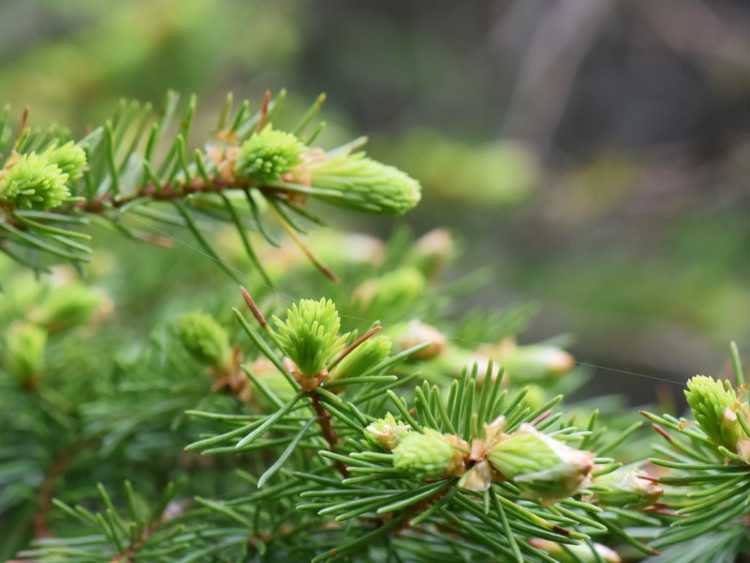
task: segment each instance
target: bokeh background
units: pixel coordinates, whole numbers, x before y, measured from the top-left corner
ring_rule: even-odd
[[[424,203],[404,220],[418,234],[441,224],[459,234],[464,252],[454,274],[479,268],[488,271],[491,282],[467,298],[467,305],[501,306],[530,300],[541,307],[528,336],[533,341],[563,332],[574,335],[573,350],[580,361],[678,381],[698,372],[719,373],[724,367],[730,338],[750,350],[750,260],[750,189],[750,4],[741,1],[663,0],[593,0],[357,1],[139,0],[123,2],[18,0],[0,2],[0,97],[16,108],[31,107],[32,123],[58,119],[81,133],[112,110],[120,97],[137,97],[159,105],[167,88],[197,93],[203,107],[218,108],[228,90],[258,100],[265,89],[289,88],[292,103],[301,106],[327,91],[325,145],[368,131],[373,156],[399,165],[424,183]],[[647,400],[654,395],[655,380],[611,370],[598,370],[593,386]],[[335,222],[386,236],[398,226],[393,222],[350,216]]]

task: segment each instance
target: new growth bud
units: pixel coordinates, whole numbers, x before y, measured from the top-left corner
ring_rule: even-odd
[[[236,164],[236,172],[238,176],[250,179],[262,184],[279,180],[286,173],[301,162],[301,157],[305,147],[303,143],[293,135],[282,131],[275,130],[268,124],[263,130],[252,135],[240,148]]]
[[[575,360],[569,353],[557,347],[545,345],[537,345],[519,346],[512,343],[503,343],[500,348],[498,359],[511,380],[517,383],[548,380],[565,374],[575,367]]]
[[[42,374],[44,366],[44,354],[47,338],[47,334],[45,330],[31,323],[14,323],[9,329],[5,338],[5,367],[9,373],[16,377],[19,382],[24,383],[32,381]]]
[[[382,307],[400,307],[417,299],[424,293],[427,283],[422,273],[415,268],[405,267],[390,272],[380,277],[366,281],[355,289],[353,298],[365,308],[371,307],[376,305]]]
[[[421,188],[418,182],[398,169],[370,159],[362,152],[351,154],[339,154],[309,163],[309,170],[312,186],[336,192],[336,194],[318,196],[335,204],[375,213],[402,214],[416,206],[421,197]]]
[[[413,254],[413,259],[415,266],[427,276],[431,278],[438,274],[453,258],[455,253],[455,244],[452,235],[447,229],[442,228],[438,228],[430,231],[418,239],[414,245]]]
[[[57,166],[63,173],[67,175],[69,183],[78,181],[83,175],[87,162],[85,151],[72,141],[71,141],[63,145],[47,149],[42,155],[49,163]]]
[[[199,312],[187,313],[179,318],[176,324],[177,335],[184,346],[196,360],[208,366],[221,369],[227,367],[231,361],[231,349],[227,332],[212,316]]]
[[[707,376],[698,375],[688,381],[685,396],[697,422],[710,439],[718,445],[722,445],[732,451],[736,451],[740,440],[745,437],[737,416],[744,416],[743,407],[737,399],[735,391],[727,380],[717,380]]]
[[[573,495],[589,481],[593,465],[592,453],[572,448],[540,432],[530,424],[522,424],[519,430],[500,439],[490,448],[487,457],[492,467],[506,479],[519,486],[529,498],[548,504]]]
[[[394,456],[393,460],[394,468],[410,472],[423,479],[437,479],[453,475],[461,475],[465,470],[463,449],[469,449],[455,436],[444,435],[434,430],[426,429],[422,432],[410,432],[403,437],[393,451]]]
[[[417,320],[413,320],[397,332],[397,342],[400,349],[405,350],[423,343],[429,343],[429,345],[411,356],[414,359],[427,360],[432,359],[440,355],[445,349],[447,345],[447,339],[439,330],[432,326]]]
[[[58,332],[86,324],[106,302],[105,296],[99,291],[78,283],[72,283],[53,289],[47,298],[38,309],[34,310],[34,320],[43,325],[51,332]]]
[[[293,361],[300,375],[304,377],[314,377],[322,374],[328,364],[342,349],[346,340],[345,336],[339,335],[340,319],[334,303],[329,299],[314,300],[304,299],[292,305],[288,310],[285,322],[277,317],[272,318],[275,328],[275,335],[285,355]]]
[[[391,413],[387,413],[384,417],[369,424],[365,429],[365,434],[368,439],[375,444],[387,450],[392,450],[397,447],[403,438],[408,434],[412,432],[412,428],[408,425],[397,421]]]
[[[357,347],[340,362],[329,376],[329,380],[334,381],[354,376],[361,375],[387,358],[390,353],[392,345],[390,338],[382,335],[377,335],[370,338]]]
[[[553,541],[536,538],[532,538],[529,543],[533,546],[544,551],[561,563],[620,563],[622,560],[616,552],[602,544],[592,543],[592,547],[584,543],[562,545]]]
[[[648,506],[654,504],[664,491],[661,486],[649,479],[644,478],[645,471],[640,468],[640,464],[630,464],[594,479],[591,488],[594,493],[597,502],[604,505],[617,506]]]
[[[544,388],[538,385],[532,385],[525,385],[526,393],[524,401],[533,412],[543,407],[547,399]]]
[[[32,153],[20,157],[8,168],[0,174],[0,201],[6,202],[19,209],[29,209],[42,210],[51,209],[59,206],[71,196],[67,186],[68,176],[56,165],[48,161],[45,157]]]

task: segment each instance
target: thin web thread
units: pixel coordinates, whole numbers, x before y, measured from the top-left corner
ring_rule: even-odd
[[[681,387],[685,387],[685,381],[676,380],[639,372],[583,361],[576,360],[576,366],[591,368],[597,370],[606,371],[674,385]],[[201,255],[211,261],[219,264],[218,260],[200,247],[177,236],[172,232],[165,231],[149,223],[148,228],[182,245],[188,249],[196,253]],[[259,279],[256,284],[266,287],[280,296],[293,300],[296,297],[268,284]],[[228,264],[224,263],[227,267],[240,277],[246,279],[250,279],[253,274]],[[340,313],[340,316],[347,319],[372,323],[377,320],[348,314]],[[458,339],[454,338],[452,340],[459,344],[469,344]]]

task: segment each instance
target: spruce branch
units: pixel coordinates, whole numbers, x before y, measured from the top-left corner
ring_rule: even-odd
[[[453,384],[447,401],[428,383],[415,387],[413,404],[385,389],[399,417],[389,414],[380,420],[367,411],[368,394],[350,393],[351,386],[332,377],[347,359],[362,352],[375,337],[379,324],[345,347],[339,339],[339,326],[330,303],[302,301],[288,309],[286,322],[276,318],[273,329],[247,290],[242,293],[255,319],[282,356],[263,343],[262,336],[243,321],[243,327],[278,369],[285,369],[300,388],[295,399],[280,405],[274,413],[252,420],[248,424],[188,446],[209,453],[241,452],[263,446],[262,437],[271,432],[282,437],[298,408],[306,409],[318,426],[324,446],[318,453],[324,464],[316,467],[337,472],[340,477],[315,477],[319,485],[301,490],[298,508],[304,514],[361,527],[360,534],[319,553],[313,560],[336,560],[367,542],[384,541],[415,533],[421,535],[426,526],[455,526],[453,515],[459,514],[472,528],[459,525],[456,531],[466,540],[504,553],[514,560],[549,561],[546,551],[569,549],[610,553],[590,542],[597,535],[614,536],[647,554],[654,550],[626,532],[623,523],[639,514],[629,511],[641,501],[639,486],[650,495],[645,503],[652,503],[659,493],[644,480],[602,479],[619,467],[613,459],[576,449],[576,445],[594,436],[594,417],[585,431],[563,422],[552,414],[561,397],[556,397],[537,408],[529,408],[524,389],[514,397],[501,387],[504,380],[490,364],[481,378],[476,367]],[[288,447],[267,471],[277,473],[305,434],[300,422],[291,426],[294,435],[279,440]],[[360,378],[378,377],[393,364],[390,357],[360,371]],[[267,477],[258,482],[267,488]],[[275,440],[266,438],[269,447]]]
[[[698,538],[719,529],[729,533],[719,542],[700,546],[712,560],[736,555],[738,547],[735,541],[745,528],[745,519],[750,512],[748,492],[750,485],[750,467],[747,462],[750,431],[747,418],[750,411],[745,396],[743,371],[736,345],[731,350],[737,388],[728,380],[719,380],[705,376],[697,376],[689,380],[685,394],[696,422],[676,418],[668,414],[658,415],[647,412],[642,413],[652,424],[652,428],[666,440],[667,447],[656,446],[655,450],[660,456],[649,460],[662,471],[653,481],[665,489],[661,512],[668,520],[669,525],[652,543],[656,548],[670,548],[666,552],[678,557],[690,550]]]

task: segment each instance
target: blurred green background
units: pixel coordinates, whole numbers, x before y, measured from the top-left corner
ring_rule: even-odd
[[[748,262],[750,192],[746,185],[750,147],[750,5],[741,1],[653,0],[377,1],[136,0],[128,2],[9,0],[0,2],[0,97],[19,110],[30,105],[32,122],[61,121],[81,133],[112,110],[120,97],[137,97],[159,105],[167,88],[196,93],[204,109],[218,109],[227,91],[258,100],[265,89],[289,88],[292,103],[302,107],[321,91],[327,92],[325,145],[368,131],[373,155],[401,166],[424,183],[423,205],[405,219],[418,234],[436,226],[448,226],[460,236],[465,253],[455,273],[486,267],[494,282],[471,297],[469,305],[503,306],[517,301],[535,301],[542,307],[528,338],[539,339],[563,332],[575,335],[574,352],[580,361],[674,379],[722,371],[730,338],[750,349]],[[595,381],[608,391],[624,390],[643,400],[653,397],[653,381],[603,369]],[[387,236],[396,224],[359,216],[347,226]]]

